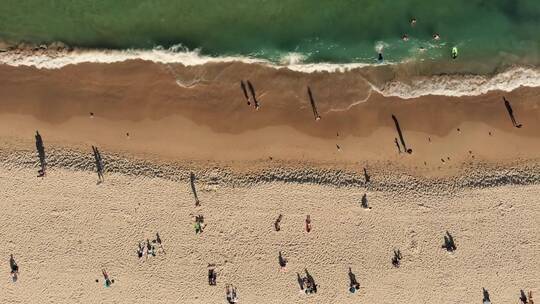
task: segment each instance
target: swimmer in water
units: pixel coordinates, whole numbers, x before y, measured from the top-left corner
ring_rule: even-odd
[[[379,52],[378,55],[378,61],[381,62],[384,60],[382,52]]]
[[[403,34],[402,39],[404,41],[408,41],[409,39],[408,35],[407,34]]]
[[[415,27],[413,26],[415,26],[417,21],[416,18],[411,18],[410,22],[411,26]]]
[[[436,40],[440,40],[440,35],[438,33],[434,33],[436,34],[433,34],[433,39]]]

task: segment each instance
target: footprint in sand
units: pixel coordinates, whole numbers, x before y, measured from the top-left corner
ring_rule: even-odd
[[[416,233],[414,230],[411,230],[408,235],[409,243],[408,249],[409,253],[410,257],[419,253],[418,243]]]

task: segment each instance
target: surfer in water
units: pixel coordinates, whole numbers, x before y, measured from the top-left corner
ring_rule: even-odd
[[[378,59],[376,59],[380,62],[381,62],[384,60],[383,56],[382,51],[379,51],[378,54]]]
[[[452,59],[456,59],[458,56],[458,48],[454,46],[452,49]]]

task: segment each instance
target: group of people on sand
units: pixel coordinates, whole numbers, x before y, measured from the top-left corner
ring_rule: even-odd
[[[137,252],[138,257],[141,258],[145,255],[148,259],[148,256],[152,256],[155,257],[157,253],[158,249],[159,250],[163,253],[165,253],[161,239],[159,233],[156,233],[156,237],[155,239],[151,241],[147,239],[145,244],[145,242],[139,242]]]

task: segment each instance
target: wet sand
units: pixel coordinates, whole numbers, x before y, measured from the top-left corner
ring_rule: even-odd
[[[508,303],[518,299],[520,290],[538,287],[539,229],[536,199],[540,180],[539,157],[540,111],[537,98],[540,89],[522,88],[505,94],[523,128],[514,128],[503,104],[501,91],[473,97],[430,96],[407,100],[382,96],[370,87],[364,71],[308,74],[239,63],[223,63],[189,67],[132,61],[112,64],[82,64],[51,70],[0,65],[0,182],[5,212],[0,219],[7,224],[1,233],[9,240],[2,256],[13,253],[20,263],[21,275],[16,285],[5,280],[3,302],[87,302],[95,296],[112,301],[148,301],[196,303],[224,302],[224,283],[238,285],[241,303],[344,303],[366,301],[381,303],[405,302],[471,303],[480,301],[482,286],[490,290],[492,302]],[[135,256],[136,244],[159,231],[169,252],[143,263]],[[307,267],[321,286],[316,296],[300,296],[295,274]],[[46,177],[38,180],[34,136],[37,129],[43,137],[49,169]],[[98,146],[105,161],[105,182],[97,186],[91,146]],[[261,108],[246,105],[239,80],[248,78],[254,85]],[[396,152],[393,113],[398,119],[411,154]],[[195,208],[188,180],[190,170],[200,178],[202,208]],[[445,230],[454,232],[459,250],[452,255],[440,248]],[[103,266],[119,281],[110,290],[94,282]],[[209,226],[202,236],[194,236],[192,216],[204,213]],[[352,267],[361,284],[360,294],[348,294],[347,269]],[[206,263],[218,263],[218,287],[206,285]],[[400,247],[405,257],[401,269],[394,269],[390,262],[394,247]],[[288,273],[278,273],[277,251],[282,250],[290,262]],[[307,235],[301,231],[306,213],[313,218],[314,232]],[[315,121],[306,87],[310,85],[321,120]],[[274,233],[272,223],[280,212],[284,215],[283,231]],[[372,210],[363,210],[358,202],[366,191]],[[362,170],[367,167],[372,181],[366,184]]]

